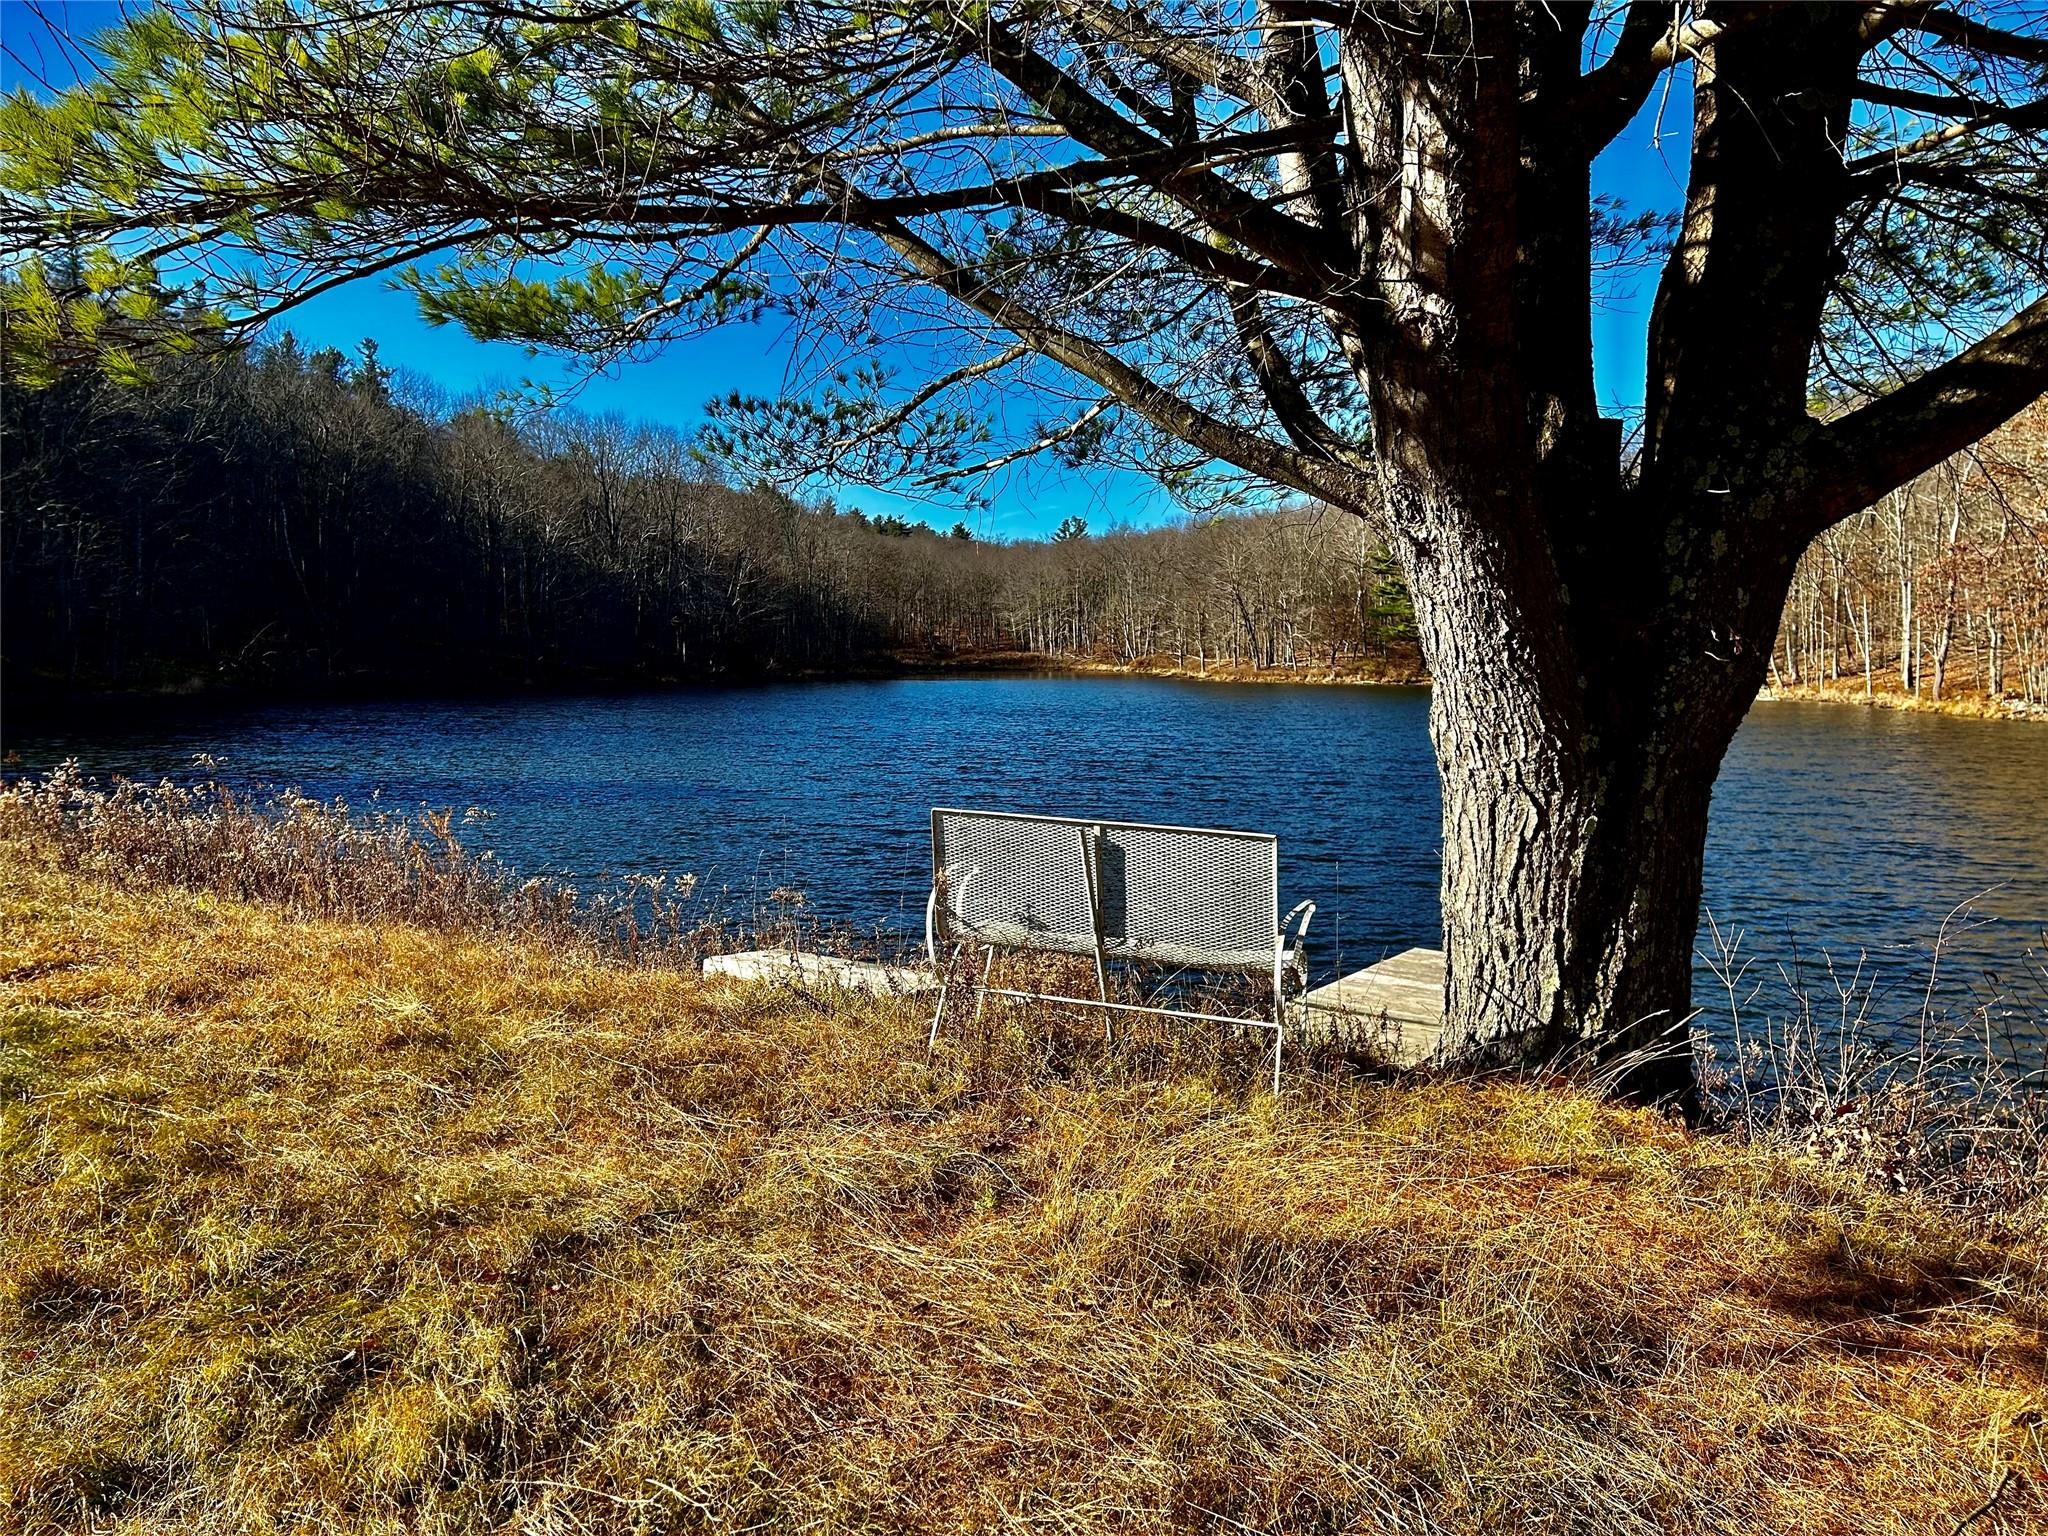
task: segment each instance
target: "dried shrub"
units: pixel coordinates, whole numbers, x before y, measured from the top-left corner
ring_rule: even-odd
[[[484,809],[397,811],[377,804],[362,810],[341,799],[318,801],[290,788],[256,796],[211,777],[218,764],[202,755],[195,764],[204,776],[187,783],[88,780],[74,759],[41,777],[20,777],[0,787],[0,836],[15,839],[66,870],[115,878],[139,888],[173,887],[269,904],[296,916],[405,923],[454,932],[501,935],[647,962],[686,964],[748,936],[785,937],[796,908],[774,909],[750,928],[700,897],[694,875],[626,873],[587,891],[564,879],[517,876],[492,853],[465,848],[460,830],[489,819]]]
[[[2039,951],[1964,1008],[1944,1000],[1938,982],[1959,931],[1975,919],[1966,905],[1951,913],[1931,944],[1917,995],[1904,1015],[1885,1011],[1879,978],[1865,955],[1845,966],[1826,954],[1761,971],[1743,952],[1742,932],[1709,921],[1713,952],[1705,959],[1725,998],[1725,1038],[1696,1033],[1699,1074],[1707,1095],[1708,1124],[1754,1143],[1791,1151],[1980,1216],[2006,1218],[2037,1210],[2048,1197],[2048,961]]]

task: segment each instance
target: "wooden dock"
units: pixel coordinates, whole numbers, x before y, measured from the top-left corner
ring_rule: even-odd
[[[1305,1038],[1314,1043],[1334,1039],[1358,1047],[1403,1070],[1423,1065],[1435,1054],[1442,1035],[1445,958],[1442,950],[1413,948],[1304,994],[1298,1005]]]

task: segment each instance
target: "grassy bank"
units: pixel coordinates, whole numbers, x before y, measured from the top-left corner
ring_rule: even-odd
[[[1930,713],[1962,718],[2048,720],[2048,709],[2010,695],[1992,697],[1979,693],[1952,694],[1940,699],[1899,690],[1895,678],[1891,687],[1880,687],[1867,694],[1861,682],[1845,680],[1831,684],[1768,685],[1758,693],[1762,700],[1846,704],[1916,713]]]
[[[177,888],[115,884],[17,839],[0,843],[0,1513],[12,1529],[700,1530],[1818,1531],[2021,1532],[2045,1519],[2042,1332],[2048,1305],[2039,1210],[1969,1221],[1819,1167],[1564,1093],[1514,1085],[1407,1087],[1305,1071],[1275,1103],[1232,1055],[1101,1050],[1091,1026],[998,1018],[928,1064],[913,1005],[712,986],[530,928],[506,938],[410,920],[339,921]]]
[[[1148,654],[1133,661],[1114,661],[1082,656],[1009,650],[949,653],[943,656],[903,652],[896,658],[907,670],[943,673],[1035,673],[1074,676],[1136,676],[1225,683],[1276,683],[1298,685],[1426,686],[1428,679],[1418,656],[1411,651],[1384,663],[1346,656],[1334,668],[1326,662],[1264,666],[1214,659],[1204,662],[1167,653]]]
[[[1080,675],[1116,675],[1158,677],[1222,683],[1277,683],[1299,685],[1423,686],[1429,681],[1418,659],[1383,664],[1347,659],[1334,668],[1326,664],[1265,667],[1216,661],[1205,664],[1162,655],[1142,658],[1131,663],[1085,660],[1070,663],[1070,670]]]
[[[1012,652],[962,654],[943,658],[903,656],[907,669],[970,673],[1047,672],[1078,676],[1135,676],[1211,682],[1426,687],[1430,681],[1418,655],[1407,655],[1382,663],[1346,657],[1334,668],[1326,663],[1263,667],[1217,661],[1204,664],[1160,653],[1129,662]],[[1966,718],[2048,720],[2048,711],[2011,695],[1992,698],[1981,693],[1954,693],[1940,700],[1899,690],[1894,677],[1866,697],[1861,680],[1822,685],[1767,685],[1758,693],[1759,700],[1847,704]]]

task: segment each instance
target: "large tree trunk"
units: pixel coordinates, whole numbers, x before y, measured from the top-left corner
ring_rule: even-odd
[[[1604,1073],[1623,1092],[1648,1099],[1690,1090],[1691,978],[1711,792],[1728,745],[1762,682],[1794,552],[1759,551],[1740,594],[1703,582],[1662,603],[1624,601],[1604,583],[1575,601],[1571,581],[1556,582],[1546,549],[1515,549],[1507,537],[1426,540],[1409,552],[1418,619],[1434,686],[1430,722],[1443,793],[1442,913],[1447,960],[1446,1055],[1473,1064],[1550,1062]],[[1462,514],[1458,498],[1433,499],[1425,521],[1447,526]]]
[[[1611,726],[1631,747],[1610,753],[1595,731],[1562,738],[1518,688],[1468,679],[1455,698],[1433,703],[1432,726],[1443,792],[1442,907],[1447,958],[1446,1045],[1460,1059],[1478,1062],[1538,1061],[1613,1067],[1627,1092],[1653,1097],[1688,1086],[1691,971],[1712,785],[1731,733],[1722,723],[1681,719],[1641,736]]]
[[[1594,1060],[1639,1095],[1689,1088],[1690,979],[1711,788],[1729,741],[1765,675],[1802,536],[1787,506],[1816,488],[1775,461],[1805,424],[1809,353],[1827,291],[1859,13],[1788,6],[1698,55],[1692,167],[1680,252],[1666,268],[1653,314],[1643,450],[1625,475],[1619,423],[1602,415],[1591,370],[1589,172],[1579,113],[1524,112],[1523,103],[1579,88],[1579,32],[1537,23],[1533,7],[1430,8],[1427,49],[1377,48],[1361,33],[1341,55],[1365,193],[1359,230],[1381,304],[1356,335],[1388,527],[1410,585],[1435,692],[1430,719],[1443,783],[1447,1054],[1466,1061]]]

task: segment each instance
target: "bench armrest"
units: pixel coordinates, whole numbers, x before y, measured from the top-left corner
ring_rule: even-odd
[[[1305,979],[1306,975],[1305,943],[1307,931],[1317,909],[1316,902],[1305,900],[1296,905],[1279,923],[1276,944],[1283,968]]]
[[[940,969],[939,947],[945,936],[940,933],[939,904],[942,886],[951,881],[956,901],[979,872],[979,865],[970,865],[954,883],[951,869],[942,869],[934,881],[926,903],[926,949],[936,971]]]

